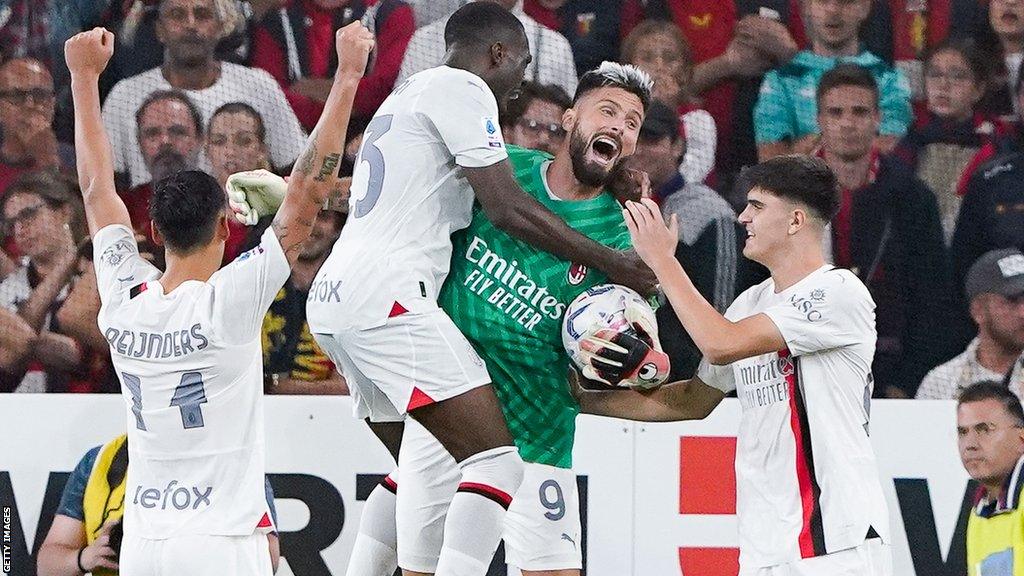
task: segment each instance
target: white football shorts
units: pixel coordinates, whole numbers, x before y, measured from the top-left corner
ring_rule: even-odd
[[[354,406],[354,415],[361,419],[369,417],[373,421],[401,421],[409,410],[454,397],[490,382],[485,363],[447,315],[440,309],[424,313],[406,313],[389,319],[385,325],[363,330],[352,329],[332,334],[313,334],[317,343],[335,364],[348,383]]]
[[[153,540],[133,537],[126,533],[122,541],[119,564],[121,574],[136,576],[226,576],[231,575],[272,576],[273,572],[267,533],[258,532],[248,536],[189,535],[159,540]]]
[[[883,543],[880,538],[871,538],[859,546],[825,555],[801,560],[786,564],[769,567],[745,569],[741,568],[739,576],[893,576],[891,545]]]
[[[507,563],[520,569],[532,571],[580,569],[582,565],[580,508],[575,474],[573,470],[526,462],[524,470],[524,480],[514,497],[505,519],[503,535]],[[448,508],[459,484],[461,473],[455,460],[427,430],[413,419],[407,419],[400,453],[396,513],[399,565],[406,570],[428,573],[435,571],[442,544],[444,524]]]

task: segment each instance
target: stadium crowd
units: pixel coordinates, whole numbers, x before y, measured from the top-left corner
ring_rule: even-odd
[[[1024,254],[1024,4],[1019,0],[494,0],[514,13],[525,26],[533,56],[521,95],[503,113],[500,126],[508,143],[551,151],[566,136],[561,115],[570,106],[579,74],[608,59],[636,64],[655,78],[655,97],[630,166],[647,172],[662,210],[680,219],[678,258],[710,302],[723,311],[737,294],[765,277],[766,271],[741,256],[746,233],[735,218],[746,200],[742,168],[773,156],[795,152],[820,155],[837,175],[843,197],[828,249],[835,265],[850,269],[868,286],[877,305],[878,342],[874,365],[875,395],[892,398],[952,398],[973,382],[1000,380],[1020,396],[1024,369]],[[334,31],[359,19],[378,36],[370,69],[359,85],[342,175],[351,174],[365,125],[393,88],[411,75],[442,62],[444,21],[464,0],[0,0],[0,392],[116,392],[119,384],[109,365],[107,341],[95,325],[100,303],[76,184],[69,74],[62,57],[63,42],[75,33],[99,25],[116,32],[114,60],[101,80],[104,122],[111,137],[119,187],[144,252],[161,266],[162,248],[152,236],[148,213],[152,181],[179,170],[198,167],[223,184],[232,172],[263,168],[286,174],[323,109],[336,63]],[[321,212],[310,240],[263,323],[266,391],[274,393],[346,394],[346,384],[312,338],[303,310],[311,282],[345,223],[347,207],[343,200]],[[663,343],[673,358],[673,377],[690,377],[700,354],[667,306],[659,313]],[[225,254],[226,263],[256,244],[268,221],[253,229],[233,225]]]

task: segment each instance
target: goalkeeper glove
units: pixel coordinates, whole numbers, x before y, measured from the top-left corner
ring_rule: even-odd
[[[260,169],[232,174],[227,180],[226,187],[230,206],[239,222],[249,226],[255,225],[261,217],[275,214],[283,202],[287,189],[287,183],[285,179],[266,170]]]
[[[668,356],[657,347],[653,346],[656,341],[651,338],[650,334],[637,324],[632,324],[633,328],[625,331],[603,328],[585,336],[580,343],[580,349],[585,362],[582,374],[587,378],[615,386],[626,386],[631,388],[648,389],[660,386],[669,378],[670,364]]]

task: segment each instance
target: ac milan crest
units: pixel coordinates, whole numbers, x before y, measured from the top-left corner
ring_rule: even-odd
[[[584,265],[576,263],[572,263],[568,269],[567,280],[570,285],[578,285],[582,283],[586,277],[588,270],[588,268]]]

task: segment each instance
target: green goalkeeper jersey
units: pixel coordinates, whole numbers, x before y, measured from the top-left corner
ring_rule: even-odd
[[[585,289],[609,281],[603,273],[559,258],[516,239],[495,228],[477,205],[469,227],[453,235],[453,254],[450,271],[438,302],[485,360],[507,422],[524,461],[570,468],[578,407],[567,386],[568,357],[563,347],[561,336],[563,315],[569,303]],[[523,189],[564,220],[571,227],[602,244],[618,249],[629,248],[630,238],[618,203],[608,191],[591,200],[565,201],[550,197],[543,174],[551,156],[542,152],[508,146],[508,155],[517,179]]]

